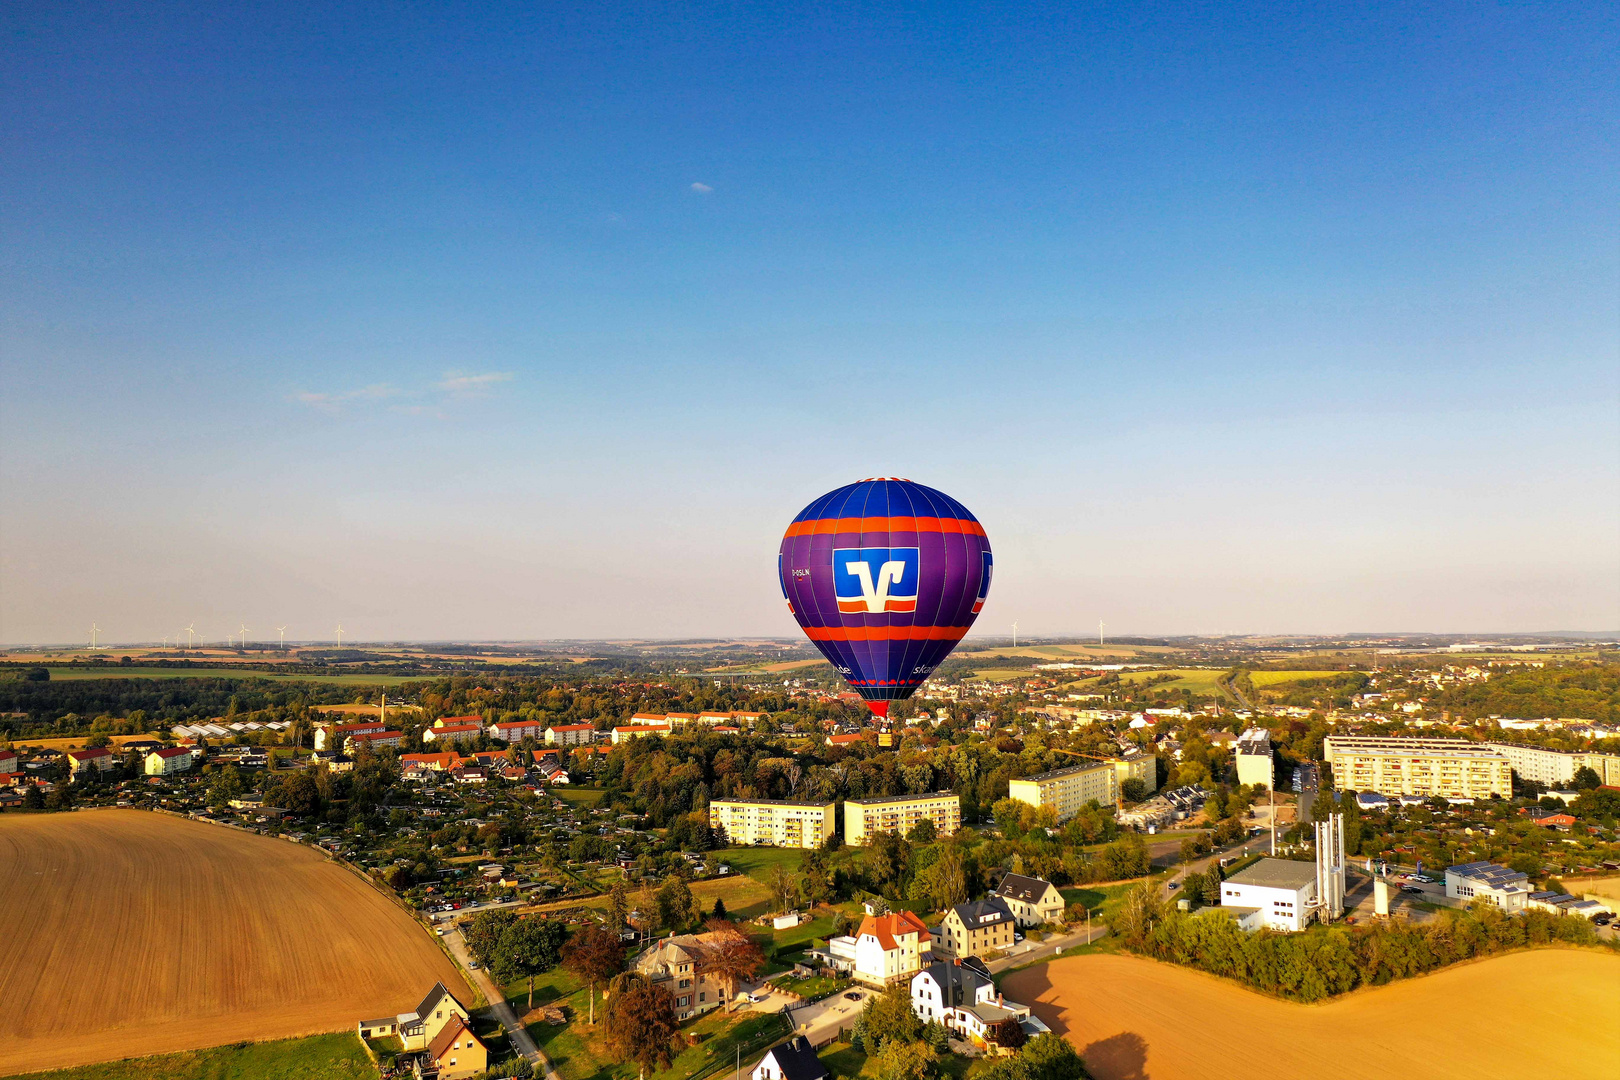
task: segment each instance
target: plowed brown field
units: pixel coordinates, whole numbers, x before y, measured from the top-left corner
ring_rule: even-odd
[[[254,1040],[350,1029],[359,1019],[407,1011],[439,979],[470,1004],[466,984],[426,931],[363,880],[306,847],[225,828],[130,809],[46,815],[0,814],[0,1054],[0,1075]]]
[[[1507,955],[1360,992],[1321,1005],[1305,1006],[1273,999],[1205,973],[1124,955],[1079,956],[1016,972],[1004,981],[1006,996],[1025,1003],[1080,1050],[1090,1071],[1101,1080],[1227,1080],[1296,1080],[1303,1077],[1332,1077],[1338,1080],[1387,1080],[1393,1076],[1477,1080],[1486,1077],[1556,1076],[1563,1080],[1611,1080],[1620,1075],[1620,958],[1592,950],[1543,950]]]

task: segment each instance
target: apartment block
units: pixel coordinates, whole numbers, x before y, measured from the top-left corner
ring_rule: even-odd
[[[1568,752],[1502,743],[1486,744],[1507,760],[1514,771],[1524,780],[1532,781],[1554,789],[1564,789],[1572,786],[1575,773],[1582,768],[1591,768],[1597,775],[1601,784],[1620,785],[1620,755],[1596,753]]]
[[[845,801],[844,807],[844,842],[854,845],[865,844],[875,832],[890,832],[905,835],[922,820],[931,820],[940,835],[953,835],[961,826],[960,798],[951,792],[935,792],[926,794]]]
[[[794,848],[816,848],[836,833],[836,804],[809,804],[775,800],[716,800],[709,804],[710,824],[724,829],[731,843],[738,846],[757,845]]]
[[[1268,789],[1273,788],[1274,776],[1274,758],[1268,730],[1256,727],[1245,730],[1239,737],[1235,745],[1235,763],[1239,783],[1246,786],[1261,785]]]
[[[1009,797],[1037,808],[1049,807],[1054,810],[1058,823],[1072,818],[1092,800],[1106,807],[1116,803],[1119,787],[1119,775],[1114,762],[1101,762],[1093,764],[1061,768],[1033,776],[1010,780]]]
[[[1410,795],[1429,797],[1483,799],[1497,796],[1510,799],[1512,769],[1507,759],[1489,745],[1454,739],[1344,736],[1330,736],[1324,740],[1324,757],[1332,767],[1334,788],[1338,791],[1370,791],[1387,796]]]

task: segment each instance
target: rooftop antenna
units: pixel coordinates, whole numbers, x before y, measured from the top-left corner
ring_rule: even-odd
[[[276,627],[280,640],[280,650],[284,652],[285,650],[285,644],[284,633],[286,626]]]
[[[343,630],[341,624],[339,624],[335,631],[338,645],[341,649]]]
[[[97,635],[99,632],[99,627],[93,621],[91,630],[90,647],[91,651],[97,649]]]
[[[1012,624],[1013,640],[1013,648],[1017,649],[1017,636],[1018,624],[1016,621]]]

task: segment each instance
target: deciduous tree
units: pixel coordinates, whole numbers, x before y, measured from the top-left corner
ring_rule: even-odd
[[[620,988],[614,995],[606,1011],[606,1034],[610,1048],[621,1062],[637,1062],[643,1080],[649,1067],[669,1068],[672,1060],[672,1044],[678,1029],[673,997],[668,991],[638,975],[628,975],[620,978]]]
[[[598,986],[624,971],[626,963],[625,948],[617,935],[598,927],[593,922],[576,931],[562,951],[562,962],[567,969],[590,986],[590,1023],[594,1026],[594,1013]]]

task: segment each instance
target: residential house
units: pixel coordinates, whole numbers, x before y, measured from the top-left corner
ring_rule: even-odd
[[[830,747],[849,747],[859,744],[863,737],[862,733],[857,732],[829,735],[825,743]]]
[[[174,747],[155,751],[145,756],[144,763],[144,773],[149,776],[164,776],[190,769],[195,759],[190,750],[184,747]]]
[[[771,1048],[752,1071],[750,1080],[825,1080],[829,1073],[817,1056],[815,1049],[803,1035],[796,1035],[788,1041]]]
[[[426,1050],[453,1021],[465,1025],[470,1023],[470,1015],[464,1005],[450,993],[442,983],[436,983],[414,1010],[391,1017],[359,1021],[358,1034],[362,1040],[397,1035],[404,1051]]]
[[[1019,926],[1032,927],[1061,920],[1065,906],[1062,896],[1053,884],[1042,879],[1009,873],[1003,879],[994,895],[1000,898],[1012,912]]]
[[[1046,1027],[1034,1018],[1028,1006],[1005,1000],[997,991],[986,967],[975,957],[960,961],[936,961],[912,978],[910,985],[913,1013],[925,1023],[938,1021],[954,1036],[968,1041],[980,1049],[991,1048],[991,1030],[1004,1021],[1015,1020],[1028,1032],[1032,1025],[1038,1032]]]
[[[71,774],[75,777],[91,772],[105,772],[115,767],[117,761],[106,747],[92,747],[80,750],[69,750],[66,755]]]
[[[488,1050],[460,1016],[451,1018],[427,1047],[426,1058],[432,1065],[437,1080],[457,1080],[483,1073],[489,1066]],[[418,1064],[416,1071],[419,1077],[429,1071]]]
[[[993,895],[985,899],[956,905],[946,912],[939,928],[935,949],[951,957],[983,956],[994,950],[1006,950],[1012,946],[1017,921],[1006,901]]]
[[[703,948],[712,936],[708,934],[668,936],[652,944],[635,958],[633,968],[655,984],[664,986],[673,997],[677,1019],[683,1021],[724,1005],[727,999],[725,982],[703,969]]]
[[[0,777],[21,773],[18,756],[15,751],[0,749]]]
[[[417,768],[439,772],[447,772],[460,766],[463,759],[457,752],[451,751],[439,753],[405,754],[399,759],[403,769]]]
[[[930,958],[932,935],[920,917],[908,910],[874,915],[870,908],[855,935],[855,978],[870,985],[883,986],[900,979],[910,979]]]

